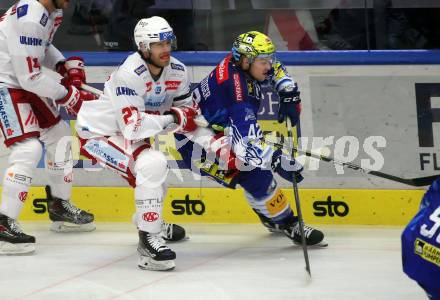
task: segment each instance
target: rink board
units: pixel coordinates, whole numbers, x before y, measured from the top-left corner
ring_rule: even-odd
[[[416,212],[424,191],[420,190],[363,190],[335,189],[300,189],[300,195],[303,214],[308,223],[321,224],[335,224],[390,225],[405,225]],[[165,202],[164,211],[165,219],[170,222],[189,223],[255,223],[259,221],[249,206],[241,189],[233,190],[222,188],[169,188]],[[109,222],[129,222],[134,211],[133,189],[121,187],[76,187],[73,191],[72,199],[80,207],[94,213],[96,221]],[[40,187],[32,187],[19,220],[48,220],[44,199],[44,189]],[[291,189],[282,189],[294,209],[293,193]]]

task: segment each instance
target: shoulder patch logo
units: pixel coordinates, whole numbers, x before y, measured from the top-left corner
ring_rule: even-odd
[[[228,70],[229,64],[231,57],[227,56],[216,68],[216,74],[217,82],[218,84],[222,84],[224,81],[228,80],[229,76]]]
[[[40,24],[44,27],[47,25],[48,17],[48,15],[44,13],[43,14],[40,20]]]
[[[136,74],[140,76],[140,75],[148,70],[146,69],[145,65],[140,65],[142,66],[137,67],[134,71]]]
[[[177,70],[184,71],[184,67],[180,64],[170,63],[171,68]]]
[[[28,4],[24,4],[26,5],[23,5],[17,8],[17,18],[20,18],[26,15],[27,15],[28,9]]]

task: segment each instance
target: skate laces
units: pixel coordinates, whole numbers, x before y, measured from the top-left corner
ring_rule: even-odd
[[[7,221],[9,226],[12,231],[19,234],[23,233],[23,231],[20,226],[18,222],[15,220],[10,218],[9,217]]]
[[[304,233],[306,238],[308,238],[314,230],[312,227],[310,227],[303,223],[304,229]],[[301,235],[300,227],[299,226],[299,222],[297,222],[294,227],[294,232],[300,235]]]
[[[82,212],[82,210],[76,207],[68,201],[64,200],[61,200],[62,206],[69,212],[73,214],[78,215]]]
[[[164,245],[165,243],[165,241],[158,235],[156,235],[148,234],[146,238],[150,246],[155,250],[159,252],[160,251],[162,251],[168,249],[168,247]]]

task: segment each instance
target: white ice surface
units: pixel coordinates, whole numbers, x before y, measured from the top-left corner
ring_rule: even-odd
[[[329,247],[325,249],[309,249],[312,274],[312,281],[306,275],[302,249],[293,245],[286,237],[270,234],[260,225],[190,224],[184,225],[191,239],[184,242],[175,243],[168,245],[177,252],[176,269],[168,272],[151,272],[138,269],[136,249],[137,233],[131,224],[119,223],[108,224],[98,223],[96,232],[60,234],[48,231],[49,223],[22,223],[25,233],[36,235],[37,241],[37,251],[31,256],[0,256],[0,299],[58,299],[63,300],[104,299],[284,299],[316,300],[320,299],[357,300],[383,300],[387,299],[412,300],[426,299],[422,290],[402,272],[401,263],[400,238],[401,228],[387,227],[371,227],[319,226],[326,234]]]

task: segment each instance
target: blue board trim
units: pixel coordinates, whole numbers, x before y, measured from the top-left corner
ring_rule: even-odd
[[[276,56],[286,65],[394,65],[435,64],[440,64],[440,50],[377,50],[371,51],[358,50],[354,51],[279,51]],[[228,52],[222,51],[195,51],[181,52],[177,51],[172,54],[188,66],[215,66],[226,56]],[[74,56],[83,56],[87,66],[117,66],[122,63],[130,52],[64,52],[65,57]]]

